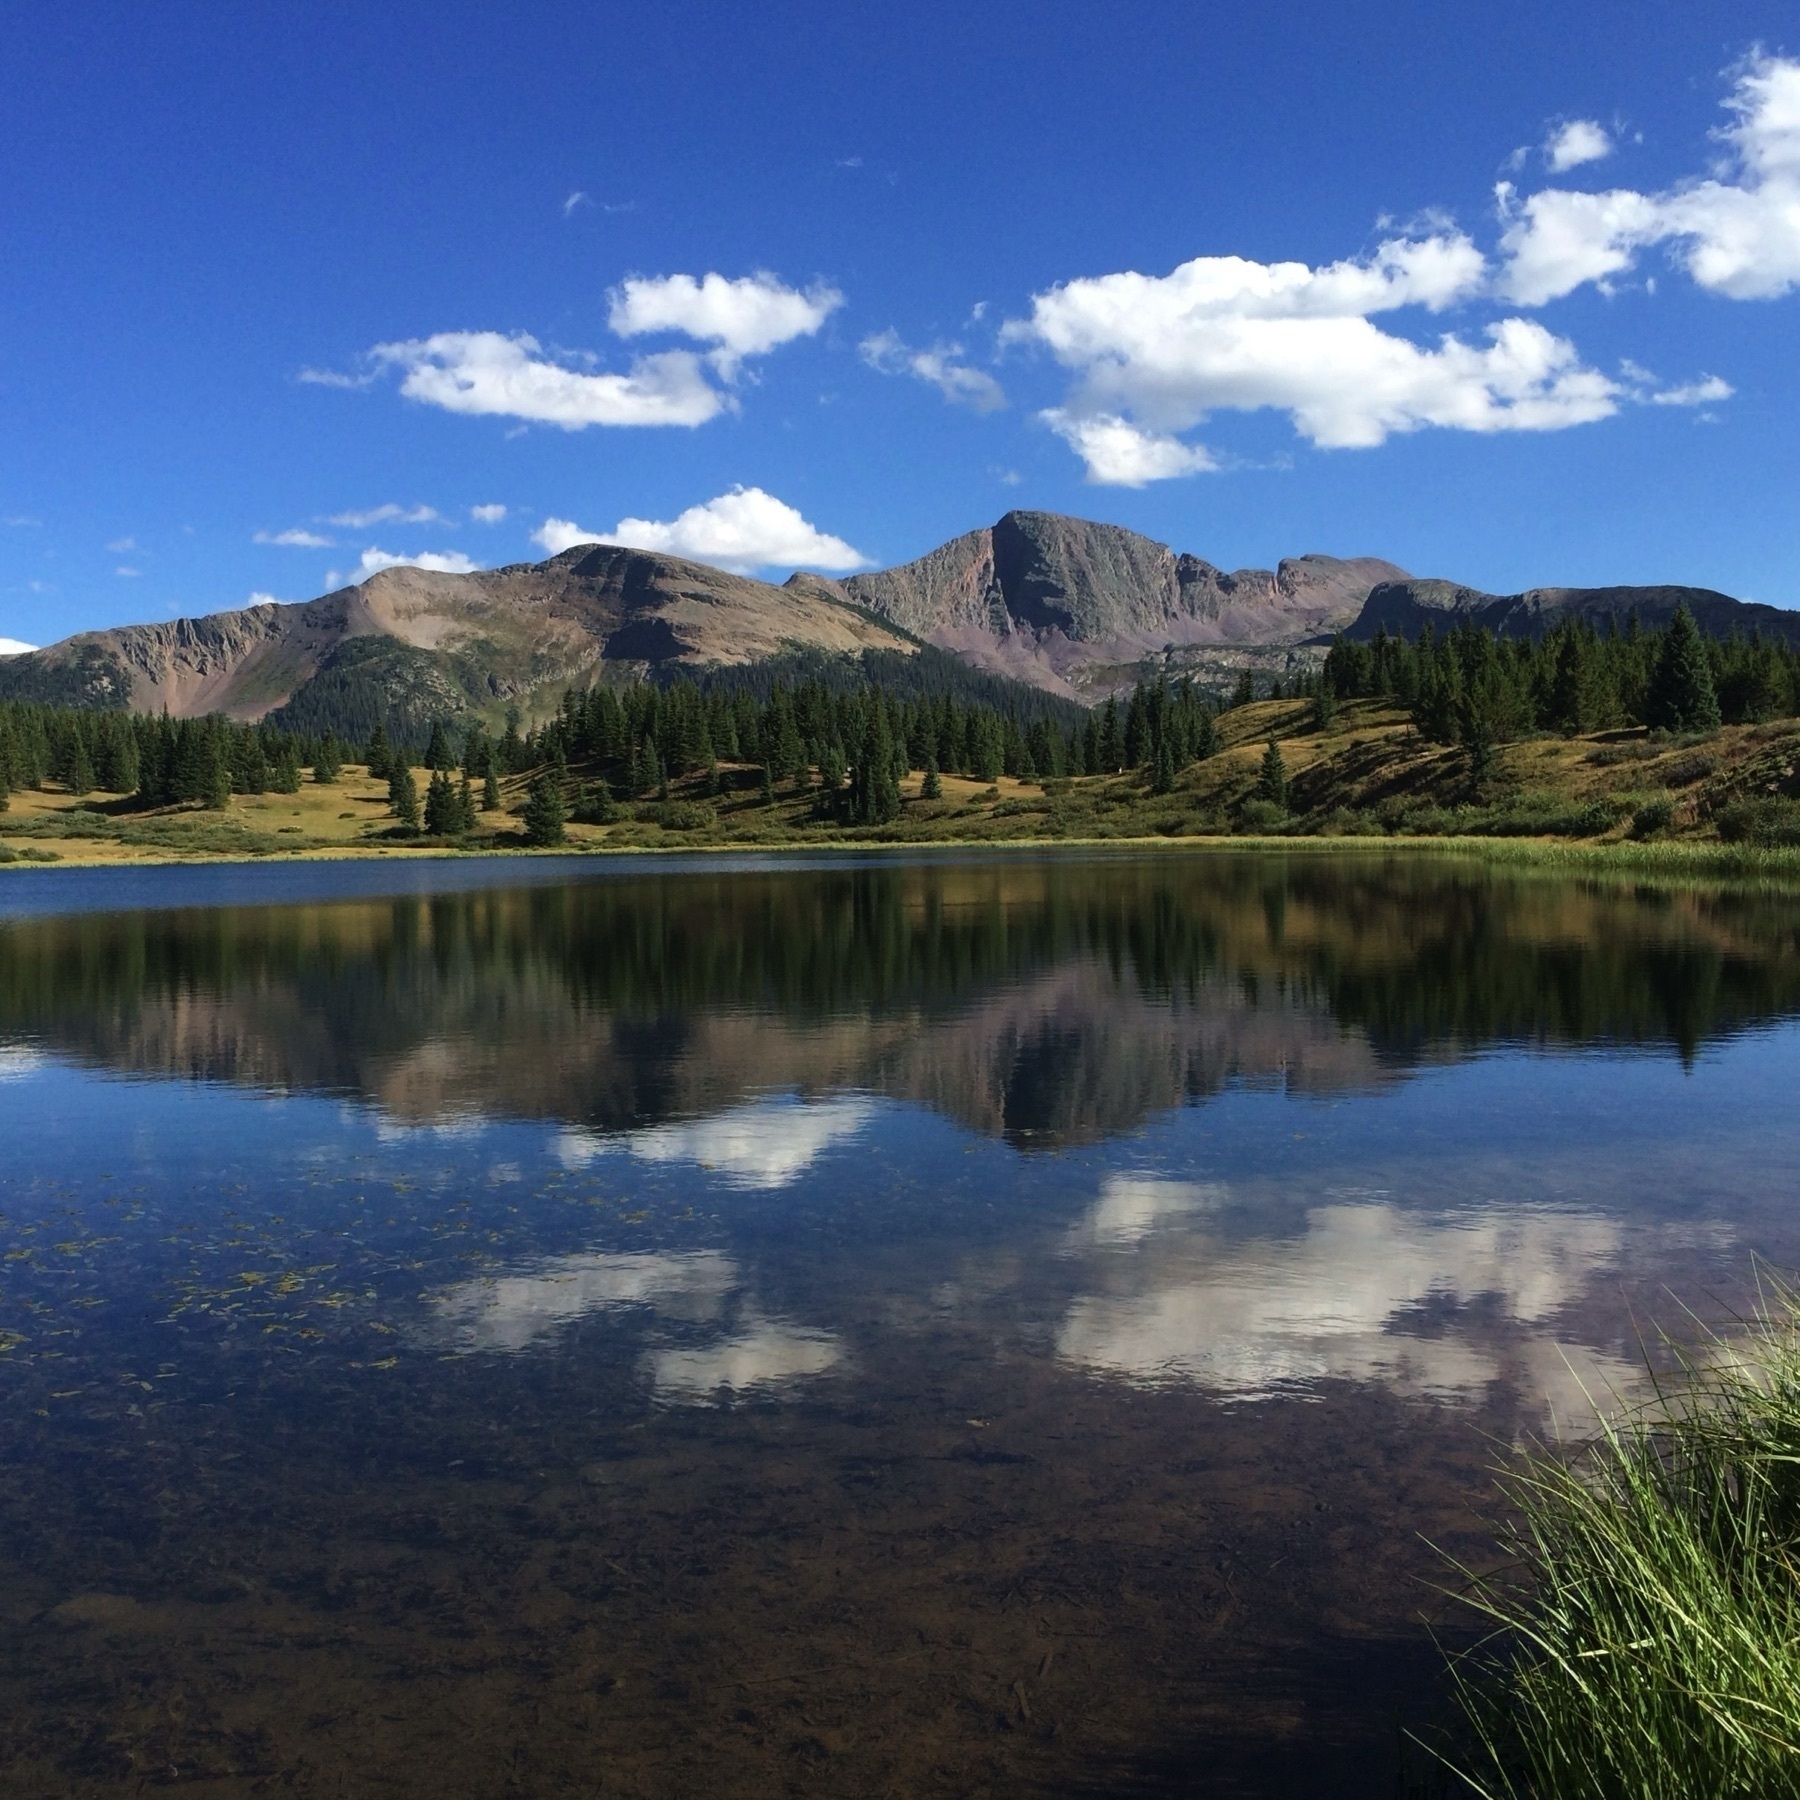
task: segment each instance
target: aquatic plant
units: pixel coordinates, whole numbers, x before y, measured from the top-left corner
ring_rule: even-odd
[[[1472,1790],[1493,1800],[1690,1800],[1691,1796],[1800,1797],[1800,1327],[1793,1294],[1779,1290],[1742,1339],[1711,1343],[1704,1358],[1687,1357],[1649,1406],[1605,1423],[1595,1439],[1572,1455],[1536,1450],[1502,1478],[1515,1520],[1503,1533],[1506,1569],[1470,1580],[1461,1597],[1495,1628],[1482,1644],[1453,1661],[1455,1685],[1473,1749],[1446,1761]]]

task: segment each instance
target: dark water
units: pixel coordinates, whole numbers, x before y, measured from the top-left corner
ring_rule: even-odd
[[[1493,1462],[1520,1433],[1582,1429],[1594,1397],[1634,1388],[1641,1334],[1744,1306],[1758,1259],[1799,1264],[1800,905],[1782,895],[1549,880],[1422,861],[1166,856],[935,861],[11,874],[0,896],[0,1793],[114,1796],[191,1784],[213,1795],[1393,1794],[1399,1732],[1442,1706],[1427,1620],[1454,1632],[1435,1546],[1480,1561]]]

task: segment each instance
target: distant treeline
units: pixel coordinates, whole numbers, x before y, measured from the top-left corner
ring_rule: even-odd
[[[1579,734],[1635,725],[1689,732],[1800,714],[1800,651],[1755,637],[1707,640],[1683,606],[1665,630],[1641,630],[1635,622],[1602,632],[1580,619],[1564,621],[1539,640],[1503,638],[1466,624],[1438,635],[1427,628],[1414,643],[1381,632],[1367,644],[1338,639],[1329,652],[1317,688],[1327,699],[1389,696],[1409,707],[1423,736],[1442,742],[1504,741],[1542,730]]]
[[[703,774],[716,793],[726,764],[758,769],[763,788],[816,785],[821,814],[874,824],[898,815],[900,778],[921,771],[931,795],[940,775],[1036,780],[1144,769],[1163,792],[1182,769],[1219,749],[1216,710],[1188,679],[1153,681],[1093,710],[967,669],[942,652],[869,653],[858,660],[803,656],[665,686],[644,682],[567,693],[556,716],[523,735],[515,712],[502,732],[439,720],[421,742],[377,718],[364,739],[261,725],[0,701],[0,795],[53,778],[72,792],[135,795],[147,805],[197,801],[223,807],[232,793],[295,792],[304,770],[327,783],[350,761],[390,778],[412,761],[483,784],[510,774],[582,765],[588,804],[603,814],[613,798],[666,797],[667,784]],[[1666,630],[1607,630],[1569,620],[1539,640],[1503,639],[1467,623],[1441,634],[1335,641],[1317,675],[1300,674],[1272,697],[1310,699],[1318,725],[1346,698],[1388,698],[1409,708],[1422,736],[1468,747],[1479,761],[1495,744],[1543,730],[1579,733],[1635,725],[1683,732],[1800,713],[1800,652],[1755,638],[1707,641],[1683,608]],[[1246,670],[1229,704],[1262,698]]]

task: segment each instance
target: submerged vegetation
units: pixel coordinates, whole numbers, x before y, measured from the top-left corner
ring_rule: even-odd
[[[1475,1792],[1501,1800],[1686,1800],[1699,1795],[1771,1799],[1800,1795],[1800,1331],[1790,1294],[1739,1343],[1718,1346],[1705,1364],[1690,1361],[1650,1409],[1615,1421],[1574,1458],[1538,1452],[1506,1480],[1516,1519],[1502,1539],[1507,1571],[1472,1582],[1466,1597],[1496,1634],[1456,1664],[1457,1689],[1478,1749],[1457,1771]]]

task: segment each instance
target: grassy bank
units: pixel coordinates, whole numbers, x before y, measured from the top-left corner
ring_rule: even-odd
[[[730,765],[671,784],[665,795],[615,806],[607,823],[571,823],[566,846],[574,851],[904,845],[1110,844],[1228,840],[1365,847],[1373,842],[1428,845],[1505,860],[1635,869],[1650,873],[1788,878],[1800,872],[1800,844],[1784,842],[1800,767],[1800,725],[1734,726],[1689,742],[1624,731],[1585,738],[1541,738],[1505,746],[1477,782],[1463,753],[1422,741],[1403,712],[1377,701],[1348,703],[1321,729],[1309,703],[1272,701],[1236,708],[1222,716],[1220,752],[1179,772],[1161,793],[1145,773],[986,784],[947,774],[933,799],[916,773],[902,781],[900,817],[880,825],[848,826],[829,816],[816,777],[764,794],[759,767]],[[481,814],[474,832],[441,841],[397,832],[384,785],[351,766],[331,785],[305,781],[297,794],[234,795],[224,808],[145,808],[122,796],[72,796],[53,787],[16,793],[0,819],[0,861],[45,860],[85,863],[521,851],[525,776],[503,782],[498,810]],[[1287,793],[1284,805],[1266,799],[1264,761],[1269,740],[1279,741]],[[1776,825],[1721,838],[1733,818],[1762,807]],[[564,793],[579,818],[589,771],[572,769]]]
[[[1454,1666],[1473,1748],[1450,1762],[1470,1790],[1500,1800],[1690,1800],[1691,1796],[1800,1797],[1800,1337],[1790,1296],[1777,1309],[1729,1347],[1717,1344],[1649,1409],[1615,1422],[1577,1456],[1535,1454],[1505,1480],[1516,1523],[1504,1535],[1505,1573],[1474,1581],[1465,1595],[1495,1634]]]

